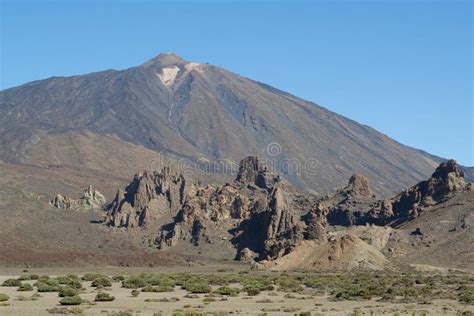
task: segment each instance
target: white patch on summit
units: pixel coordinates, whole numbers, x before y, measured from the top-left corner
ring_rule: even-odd
[[[173,66],[175,67],[163,68],[162,71],[161,75],[160,73],[157,74],[161,81],[168,87],[170,87],[173,83],[175,80],[177,75],[180,70],[177,66]]]
[[[192,71],[194,69],[200,70],[201,63],[200,65],[200,63],[192,62],[187,64],[186,63],[185,67],[187,71]]]

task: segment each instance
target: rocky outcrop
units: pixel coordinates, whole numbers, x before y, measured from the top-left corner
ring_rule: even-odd
[[[326,196],[319,201],[316,208],[327,214],[328,222],[332,225],[339,225],[346,226],[372,224],[385,225],[390,223],[394,225],[415,218],[426,208],[440,203],[450,199],[457,193],[472,190],[472,185],[464,179],[464,174],[453,159],[440,164],[430,178],[415,185],[390,199],[377,200],[370,190],[367,179],[359,175],[352,176],[347,186],[334,194]]]
[[[371,197],[374,195],[371,190],[369,186],[369,182],[367,178],[362,175],[358,174],[354,174],[349,180],[348,186],[345,188],[345,192],[348,194],[356,196],[362,196]]]
[[[165,167],[159,172],[155,172],[145,171],[144,173],[135,175],[133,181],[126,187],[125,191],[119,190],[109,207],[105,222],[108,226],[130,228],[155,224],[160,226],[160,223],[156,220],[164,214],[174,214],[180,210],[184,204],[186,193],[186,181],[182,175],[171,171],[170,167]]]
[[[83,197],[82,195],[79,199],[75,199],[68,196],[63,196],[59,194],[49,202],[52,206],[60,209],[83,210],[101,210],[106,203],[106,199],[100,192],[96,190],[90,185],[88,188],[84,190]]]
[[[236,259],[244,261],[256,261],[265,266],[280,262],[291,265],[286,258],[294,258],[294,252],[303,253],[305,245],[310,246],[308,260],[316,264],[330,265],[333,260],[346,261],[355,267],[368,266],[379,267],[386,263],[379,254],[367,245],[375,244],[385,244],[388,235],[384,233],[381,237],[367,238],[370,224],[385,225],[396,221],[409,219],[420,206],[427,206],[447,199],[458,191],[467,190],[471,188],[464,180],[455,162],[449,161],[439,166],[429,180],[422,182],[391,199],[378,200],[370,189],[368,180],[360,175],[353,175],[346,186],[335,193],[319,199],[298,193],[295,189],[275,175],[256,157],[248,157],[240,162],[239,172],[234,182],[220,186],[188,184],[182,175],[171,172],[168,167],[159,172],[145,172],[136,176],[124,191],[119,191],[109,207],[106,222],[109,226],[130,228],[148,226],[153,226],[151,241],[160,249],[177,246],[181,249],[194,246],[200,250],[221,246],[230,248],[228,254],[234,251]],[[367,227],[365,233],[357,238],[334,235],[328,225]],[[367,246],[366,253],[360,258],[357,250],[347,252],[346,245],[355,245],[363,248]],[[326,252],[325,259],[317,255]]]
[[[417,217],[424,208],[432,206],[450,199],[454,195],[459,192],[468,191],[472,190],[472,184],[467,182],[464,178],[464,172],[461,171],[455,160],[449,160],[440,164],[430,178],[417,184],[395,196],[391,201],[391,207],[392,216],[389,220],[395,220],[399,222]]]
[[[250,184],[255,185],[260,188],[267,189],[271,189],[276,183],[280,182],[280,177],[269,170],[268,166],[260,161],[258,157],[254,156],[249,156],[241,161],[239,165],[239,171],[236,178],[236,182],[243,184]]]
[[[266,195],[266,191],[256,191],[249,189],[245,186],[237,184],[227,184],[221,187],[207,186],[202,188],[198,188],[188,194],[183,206],[174,219],[173,223],[162,229],[160,236],[155,240],[159,248],[176,245],[180,240],[188,240],[197,245],[203,240],[209,243],[215,242],[222,234],[212,234],[216,232],[212,232],[208,235],[205,231],[216,230],[228,230],[236,226],[253,212],[261,208],[266,204],[261,201]],[[209,230],[208,227],[214,227]]]
[[[262,210],[257,210],[251,213],[250,217],[242,222],[233,240],[238,249],[238,253],[237,258],[246,258],[249,251],[258,254],[258,260],[271,260],[282,256],[290,252],[300,241],[304,239],[305,224],[298,217],[296,212],[292,208],[292,204],[289,202],[288,195],[292,193],[287,192],[277,184],[267,196],[267,206]]]
[[[292,213],[285,193],[280,187],[276,187],[271,191],[270,200],[262,228],[265,229],[265,233],[263,242],[264,248],[264,252],[260,255],[268,259],[272,259],[283,256],[291,251],[293,247],[303,239],[303,229],[302,225],[295,217]]]
[[[368,221],[367,214],[378,202],[375,196],[370,189],[368,179],[361,175],[355,174],[350,179],[347,186],[339,190],[335,193],[331,195],[327,195],[318,201],[315,208],[318,212],[325,214],[330,225],[344,226],[361,225],[365,224]]]
[[[318,240],[322,241],[326,239],[327,235],[327,214],[317,208],[311,210],[307,215],[305,220],[307,225],[305,236],[305,239],[310,240]]]
[[[327,214],[327,220],[330,225],[350,226],[371,224],[386,225],[390,223],[395,224],[415,218],[426,208],[447,200],[459,192],[472,190],[472,185],[464,179],[464,174],[454,160],[450,160],[439,165],[430,178],[415,185],[390,199],[378,200],[370,189],[367,179],[359,174],[351,177],[347,186],[334,194],[326,196],[317,202],[316,209]]]
[[[225,236],[230,234],[229,238],[237,250],[236,257],[240,260],[249,260],[253,258],[270,260],[281,256],[287,253],[304,238],[306,225],[301,216],[308,213],[312,199],[296,194],[296,190],[269,171],[267,167],[255,157],[248,157],[241,161],[239,172],[233,184],[228,183],[220,187],[208,186],[201,188],[197,188],[188,194],[182,208],[175,217],[173,222],[163,227],[160,234],[154,241],[159,248],[174,246],[183,240],[198,246],[204,243],[215,244]],[[314,239],[324,235],[324,223],[319,226],[314,226],[315,234],[310,234]]]

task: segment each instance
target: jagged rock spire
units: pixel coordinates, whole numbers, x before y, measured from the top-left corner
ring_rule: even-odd
[[[105,222],[108,226],[121,226],[129,228],[140,226],[144,226],[153,222],[153,219],[164,213],[169,213],[174,214],[179,211],[184,203],[186,191],[186,182],[183,175],[171,171],[170,167],[165,167],[159,172],[153,172],[147,171],[136,175],[132,181],[126,188],[125,192],[119,190],[109,209]]]
[[[373,194],[371,190],[370,191],[369,183],[368,179],[364,176],[359,174],[354,174],[350,179],[347,187],[346,188],[347,191],[354,195],[359,196],[372,196]]]
[[[245,158],[240,162],[239,167],[239,171],[236,178],[236,182],[243,184],[252,184],[264,189],[269,189],[274,186],[275,183],[280,181],[280,177],[272,172],[270,170],[266,164],[260,161],[260,159],[256,156],[250,156]]]

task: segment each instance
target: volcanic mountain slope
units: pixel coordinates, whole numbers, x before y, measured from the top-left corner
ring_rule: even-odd
[[[55,77],[0,91],[0,159],[7,162],[46,167],[57,166],[76,170],[82,168],[83,161],[92,162],[95,172],[112,173],[116,170],[138,170],[117,158],[119,150],[123,155],[130,155],[131,144],[162,153],[171,161],[185,159],[194,162],[202,158],[212,161],[219,159],[236,162],[250,154],[263,155],[282,176],[301,189],[321,193],[331,192],[354,172],[362,173],[368,177],[376,193],[385,195],[393,193],[428,176],[441,159],[415,149],[404,146],[373,129],[336,114],[326,109],[264,84],[248,79],[211,65],[190,63],[174,54],[162,54],[139,66],[120,71],[110,70],[73,77]],[[76,143],[85,137],[89,139],[89,150],[84,150]],[[226,168],[217,168],[217,171],[231,172]],[[138,164],[146,164],[145,155]],[[118,150],[119,144],[127,144]]]

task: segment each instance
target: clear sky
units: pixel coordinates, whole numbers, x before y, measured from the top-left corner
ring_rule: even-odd
[[[172,51],[190,61],[207,62],[287,91],[374,128],[403,143],[446,158],[454,158],[464,165],[474,165],[473,94],[473,1],[382,0],[377,1],[195,1],[75,1],[1,0],[1,41],[0,90],[51,76],[80,74],[107,69],[121,69],[137,65],[162,52]]]

